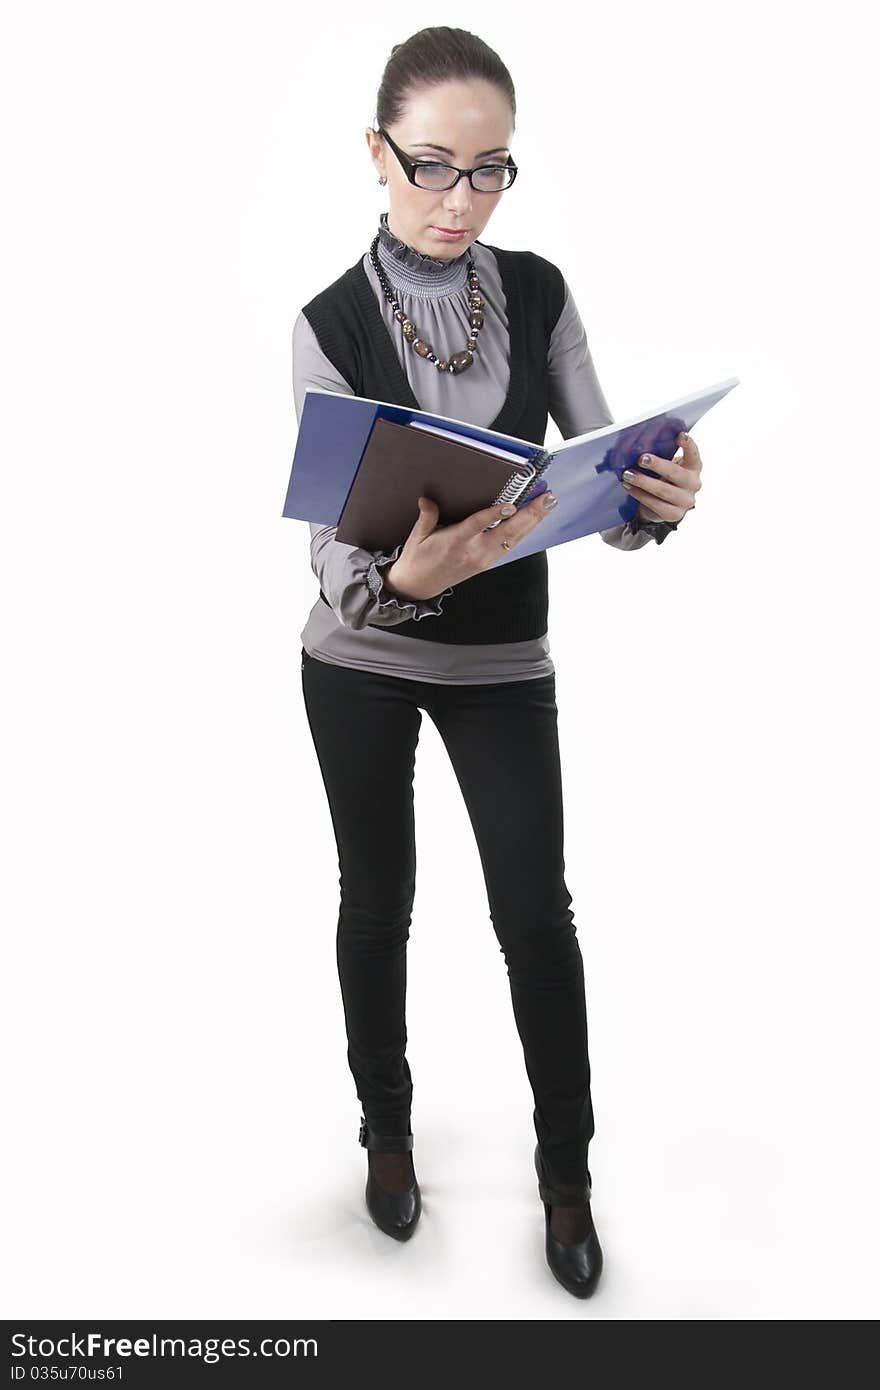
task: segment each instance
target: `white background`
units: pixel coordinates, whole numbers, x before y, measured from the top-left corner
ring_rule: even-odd
[[[3,760],[6,1098],[4,1315],[8,1317],[649,1318],[865,1318],[880,1313],[877,1270],[876,557],[876,225],[868,214],[870,61],[859,5],[688,3],[397,8],[152,2],[8,5],[0,34],[3,132]],[[516,82],[518,182],[482,239],[548,256],[569,278],[612,412],[618,419],[736,374],[742,384],[693,431],[705,463],[697,509],[663,545],[620,554],[593,538],[551,551],[551,631],[564,759],[567,877],[586,966],[596,1136],[589,1157],[606,1272],[592,1301],[575,1301],[551,1279],[533,1165],[532,1101],[465,805],[433,724],[425,717],[416,770],[419,879],[409,958],[409,1046],[422,1225],[406,1246],[388,1240],[370,1223],[335,961],[338,874],[331,824],[301,699],[299,634],[316,595],[305,524],[281,518],[295,437],[290,336],[298,309],[366,251],[386,201],[365,147],[381,71],[393,44],[431,22],[465,25],[499,51]]]

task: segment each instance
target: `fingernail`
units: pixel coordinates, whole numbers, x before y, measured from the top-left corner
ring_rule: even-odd
[[[631,481],[635,476],[632,470],[626,469],[623,473],[623,478]]]
[[[501,515],[505,517],[513,515],[516,509],[513,505],[507,504],[501,507]]]
[[[556,505],[557,505],[558,499],[552,493],[548,492],[543,495],[542,502],[543,509],[550,509]]]

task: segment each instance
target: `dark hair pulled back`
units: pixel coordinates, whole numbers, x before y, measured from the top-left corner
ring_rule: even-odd
[[[434,86],[450,80],[482,79],[495,84],[509,100],[515,124],[516,104],[514,85],[508,70],[498,54],[476,35],[466,30],[445,26],[434,26],[420,30],[405,41],[394,45],[384,70],[377,95],[376,116],[378,126],[386,129],[394,125],[403,115],[409,97],[419,86]]]

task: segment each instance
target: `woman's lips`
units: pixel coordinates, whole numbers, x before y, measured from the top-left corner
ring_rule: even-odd
[[[431,229],[442,237],[449,239],[458,239],[468,234],[470,229],[466,228],[458,229],[453,231],[440,227],[435,226]]]

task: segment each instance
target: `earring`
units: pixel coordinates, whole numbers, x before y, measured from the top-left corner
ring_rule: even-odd
[[[387,182],[387,177],[383,175],[378,181],[380,186],[384,186]]]

